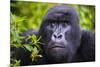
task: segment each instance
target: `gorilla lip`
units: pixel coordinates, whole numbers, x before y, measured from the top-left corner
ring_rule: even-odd
[[[48,49],[57,48],[65,48],[65,47],[61,45],[56,44],[52,46]]]
[[[51,49],[54,48],[65,48],[61,46],[53,46],[55,47],[51,47]]]

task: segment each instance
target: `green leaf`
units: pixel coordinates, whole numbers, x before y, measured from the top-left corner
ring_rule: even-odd
[[[27,49],[27,50],[31,52],[33,49],[33,47],[27,44],[23,46]]]

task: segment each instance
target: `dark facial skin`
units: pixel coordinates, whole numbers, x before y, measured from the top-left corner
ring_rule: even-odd
[[[48,46],[46,47],[47,48],[47,52],[46,53],[48,53],[51,56],[51,58],[54,58],[55,59],[55,61],[62,61],[63,59],[65,59],[64,57],[67,57],[68,50],[65,49],[68,48],[67,44],[68,45],[68,43],[67,40],[65,39],[65,35],[67,31],[69,31],[70,30],[70,26],[66,22],[60,22],[58,23],[58,22],[52,22],[50,25],[47,26],[46,27],[48,31],[51,31],[52,32],[50,37],[50,42],[48,43]],[[67,59],[67,58],[66,59]]]
[[[81,34],[79,24],[79,19],[76,12],[73,8],[70,8],[64,5],[60,6],[57,6],[53,8],[51,8],[44,18],[46,18],[43,21],[42,25],[41,25],[39,33],[42,37],[41,42],[43,43],[42,45],[44,46],[42,46],[45,52],[44,52],[47,58],[47,60],[49,60],[50,62],[51,59],[57,63],[58,61],[58,63],[61,62],[70,62],[72,59],[77,50],[77,49],[80,45]]]

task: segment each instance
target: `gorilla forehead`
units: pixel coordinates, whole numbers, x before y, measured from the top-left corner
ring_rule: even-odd
[[[75,9],[66,5],[57,5],[59,6],[55,6],[47,11],[47,13],[44,18],[46,18],[43,20],[56,20],[61,21],[59,20],[64,21],[71,20],[75,20],[79,21],[79,19],[77,13]]]

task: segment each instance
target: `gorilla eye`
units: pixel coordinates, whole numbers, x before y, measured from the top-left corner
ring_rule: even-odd
[[[48,24],[47,28],[48,27],[51,29],[55,27],[56,26],[56,22],[54,21],[50,21],[49,19]]]
[[[67,22],[63,22],[61,23],[63,27],[65,27],[69,24]]]
[[[56,23],[55,21],[49,21],[49,25],[51,28],[55,27]]]
[[[52,24],[51,22],[51,27],[54,27],[55,26],[55,22],[53,22]]]

